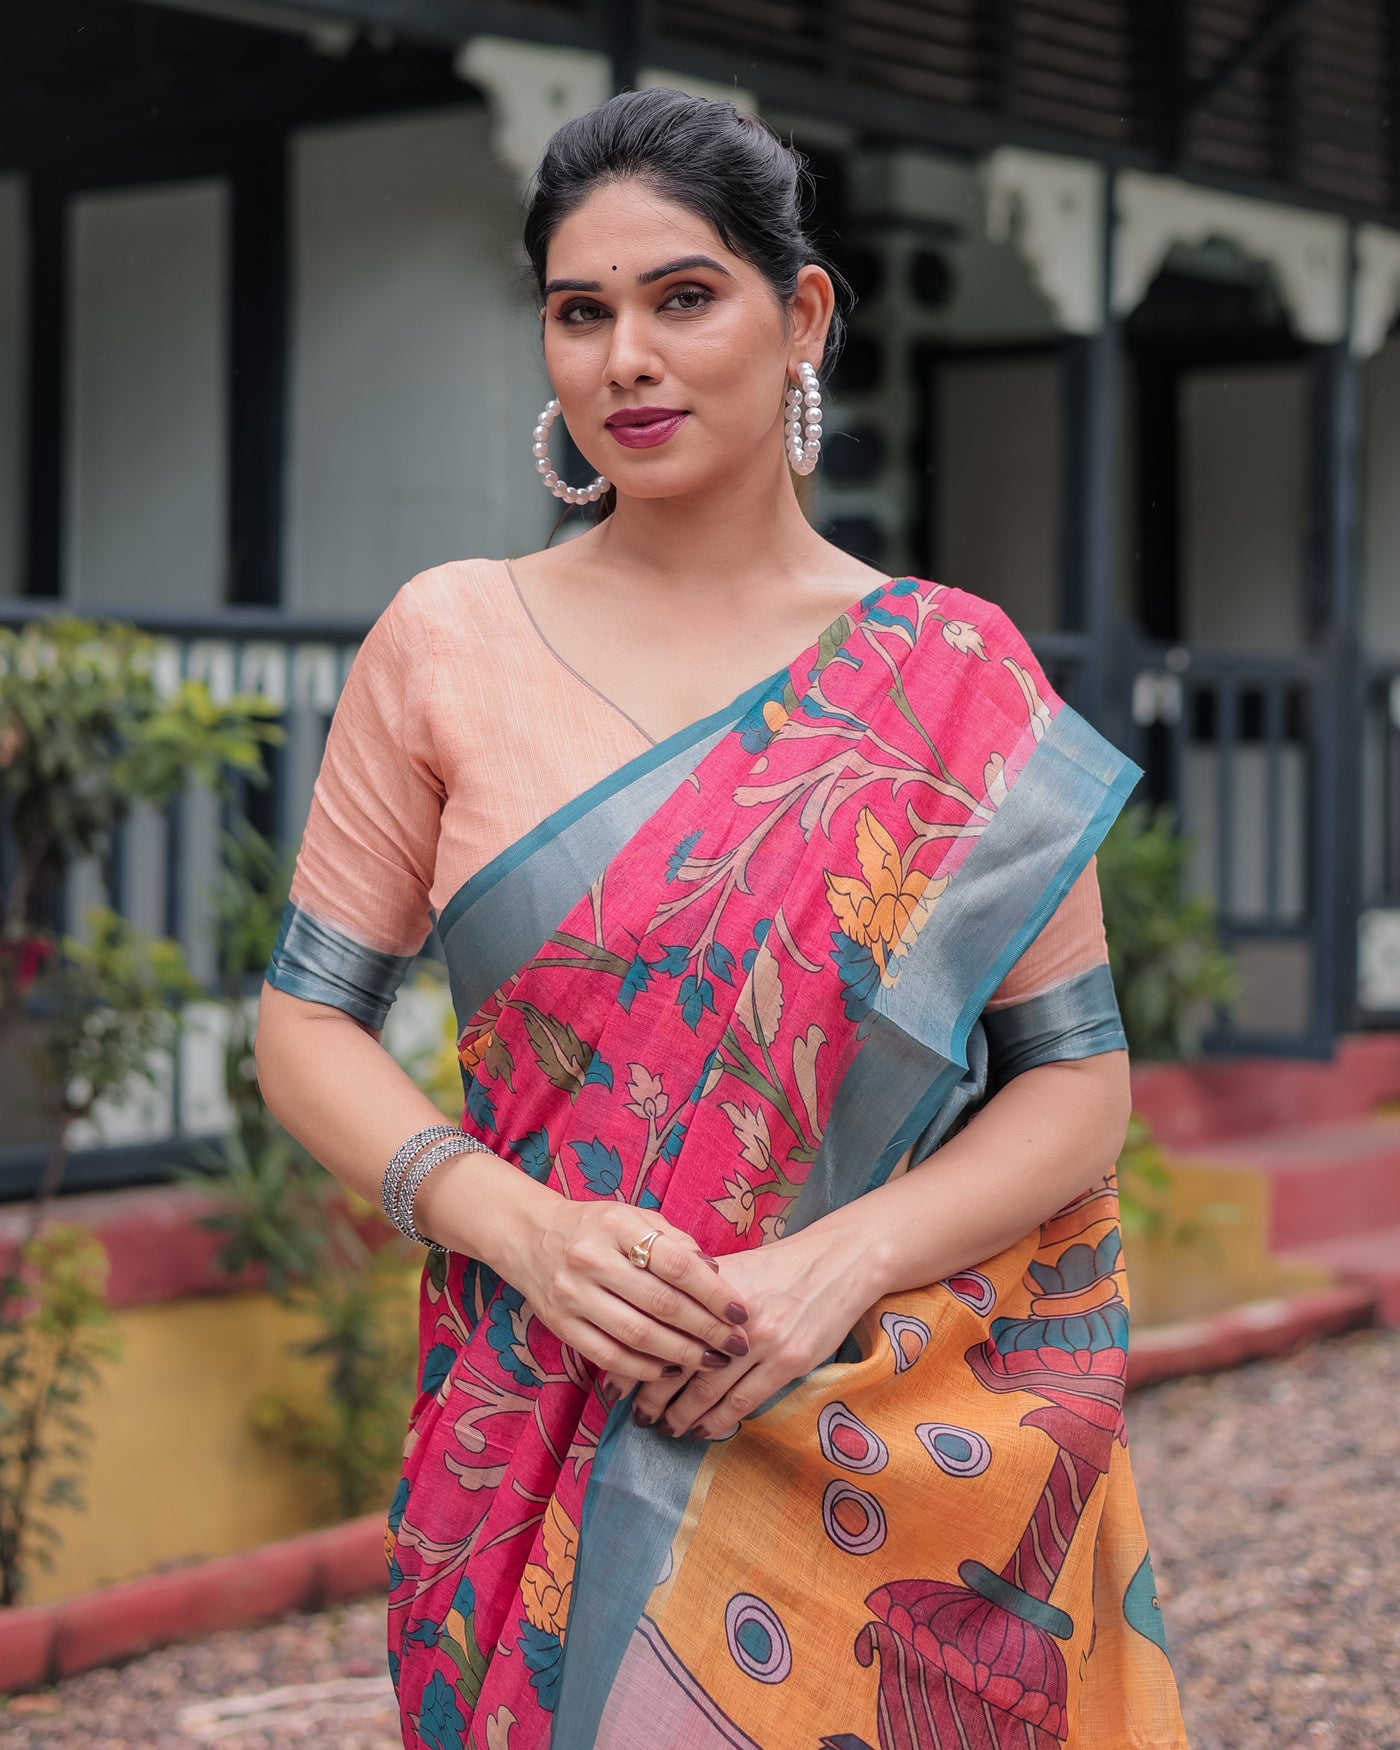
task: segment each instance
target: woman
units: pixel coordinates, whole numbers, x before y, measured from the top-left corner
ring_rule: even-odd
[[[1090,859],[1137,774],[1051,692],[1026,645],[994,606],[949,588],[882,576],[823,541],[805,521],[792,482],[820,452],[819,368],[836,320],[833,284],[801,229],[799,160],[728,105],[657,91],[624,95],[559,130],[546,150],[526,224],[554,393],[532,445],[546,487],[611,512],[567,545],[514,561],[448,563],[406,584],[363,645],[337,713],[262,1011],[258,1067],[271,1109],[344,1182],[433,1246],[422,1282],[422,1378],[389,1525],[390,1647],[406,1745],[503,1750],[650,1746],[1170,1746],[1184,1743],[1122,1432],[1126,1312],[1113,1175],[1129,1092]],[[461,1134],[438,1135],[435,1111],[379,1046],[377,1029],[431,918],[443,939],[460,1023],[466,1105]],[[547,445],[559,409],[579,449],[604,473],[586,490],[563,486]]]

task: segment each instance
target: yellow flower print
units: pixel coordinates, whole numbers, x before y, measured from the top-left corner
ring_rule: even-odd
[[[790,715],[778,700],[766,700],[762,707],[762,714],[766,727],[775,734],[784,727]]]
[[[542,1528],[545,1564],[530,1563],[525,1567],[521,1582],[521,1594],[527,1619],[533,1627],[545,1633],[555,1633],[563,1640],[567,1621],[578,1546],[578,1531],[555,1497],[551,1497]]]
[[[931,879],[920,872],[906,868],[894,839],[868,807],[858,817],[855,834],[857,854],[865,880],[825,873],[828,901],[843,932],[853,941],[870,949],[882,979],[888,983],[888,959],[907,953],[907,939],[916,934],[949,882],[947,876]]]

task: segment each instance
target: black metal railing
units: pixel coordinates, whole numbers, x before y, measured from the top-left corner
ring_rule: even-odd
[[[1145,793],[1174,808],[1180,831],[1191,840],[1188,888],[1215,906],[1222,941],[1240,963],[1244,995],[1234,1015],[1221,1016],[1209,1039],[1214,1049],[1230,1051],[1329,1051],[1334,1031],[1332,988],[1332,887],[1336,866],[1329,830],[1330,787],[1322,781],[1333,757],[1326,667],[1313,652],[1260,653],[1176,648],[1156,650],[1135,678],[1132,706],[1148,777]]]
[[[85,863],[72,871],[61,905],[63,926],[78,929],[86,907],[107,903],[142,929],[179,941],[197,978],[213,992],[217,972],[212,910],[227,828],[240,810],[276,842],[294,845],[301,833],[332,713],[367,622],[233,609],[209,616],[137,615],[133,622],[159,639],[156,678],[167,687],[191,678],[204,681],[218,701],[251,692],[275,703],[284,739],[268,756],[266,787],[249,786],[231,801],[193,784],[166,809],[137,808],[116,835],[108,872]],[[181,1015],[176,1048],[157,1086],[77,1130],[64,1186],[74,1189],[150,1180],[174,1162],[191,1159],[200,1143],[224,1134],[229,1119],[224,1090],[223,1046],[228,1022],[224,1006],[213,999],[188,1005]],[[14,1087],[20,1065],[2,1066],[13,1090],[0,1132],[0,1198],[26,1194],[35,1182],[42,1154],[38,1119]],[[0,624],[21,625],[45,610],[33,603],[0,603]]]

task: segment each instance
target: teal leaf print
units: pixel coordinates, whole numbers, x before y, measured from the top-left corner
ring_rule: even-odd
[[[449,1373],[457,1352],[450,1344],[436,1343],[431,1346],[424,1357],[419,1390],[424,1393],[433,1393],[438,1390]]]
[[[527,1387],[538,1387],[541,1383],[528,1343],[529,1315],[525,1314],[523,1296],[515,1289],[506,1284],[491,1305],[487,1333],[488,1342],[496,1352],[503,1367],[517,1383]]]
[[[649,963],[653,969],[667,976],[678,977],[686,972],[691,956],[691,950],[681,944],[663,945],[661,958]]]
[[[557,1705],[562,1667],[562,1645],[557,1634],[538,1629],[522,1618],[519,1622],[520,1632],[519,1645],[527,1668],[531,1673],[531,1682],[545,1711],[553,1713]]]
[[[397,1535],[408,1503],[410,1486],[407,1478],[400,1478],[388,1513],[388,1527],[391,1532]]]
[[[552,1160],[549,1135],[544,1127],[538,1127],[523,1137],[512,1140],[508,1145],[510,1152],[516,1156],[522,1169],[532,1178],[542,1183],[547,1181],[551,1172]]]
[[[704,1010],[716,1013],[713,984],[708,978],[698,978],[692,974],[682,980],[677,1000],[686,1024],[695,1032]]]
[[[664,1139],[660,1152],[660,1158],[673,1163],[678,1156],[686,1133],[686,1126],[682,1124],[673,1124]]]
[[[595,1052],[591,1058],[584,1079],[584,1085],[601,1085],[612,1091],[614,1084],[613,1069]]]
[[[647,1188],[636,1201],[636,1205],[639,1209],[654,1210],[661,1208],[661,1199],[653,1189]]]
[[[409,1627],[404,1636],[405,1641],[414,1642],[433,1649],[438,1645],[442,1632],[440,1625],[424,1617]]]
[[[417,1730],[422,1742],[433,1750],[464,1750],[466,1722],[454,1691],[440,1671],[435,1671],[423,1695]]]
[[[696,829],[683,837],[678,841],[666,863],[666,880],[673,883],[679,876],[681,868],[690,853],[703,835],[703,829]]]
[[[595,1138],[591,1142],[570,1144],[574,1151],[578,1165],[590,1190],[599,1196],[611,1196],[620,1188],[623,1174],[622,1162],[617,1150],[604,1144],[601,1139]]]
[[[651,970],[648,963],[641,955],[636,955],[633,959],[621,985],[617,1000],[626,1013],[630,1013],[635,996],[646,990],[650,982]]]
[[[859,1020],[870,1010],[872,998],[880,983],[880,975],[871,950],[838,931],[832,933],[833,958],[842,981],[844,1010],[847,1020]]]
[[[756,946],[745,951],[741,957],[741,965],[745,972],[751,971],[759,949],[766,940],[772,925],[772,920],[768,918],[760,918],[753,927],[752,935]]]
[[[493,1101],[474,1077],[466,1089],[466,1111],[473,1121],[485,1129],[495,1132],[497,1127],[495,1106]]]
[[[715,977],[728,984],[732,984],[735,965],[734,957],[730,950],[721,943],[715,941],[706,954],[706,964]]]

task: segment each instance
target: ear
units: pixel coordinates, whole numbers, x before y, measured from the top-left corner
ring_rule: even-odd
[[[806,359],[820,370],[827,336],[835,309],[835,296],[830,276],[821,266],[809,263],[798,270],[796,287],[789,306],[792,322],[788,360],[789,376],[796,382],[798,361]]]

